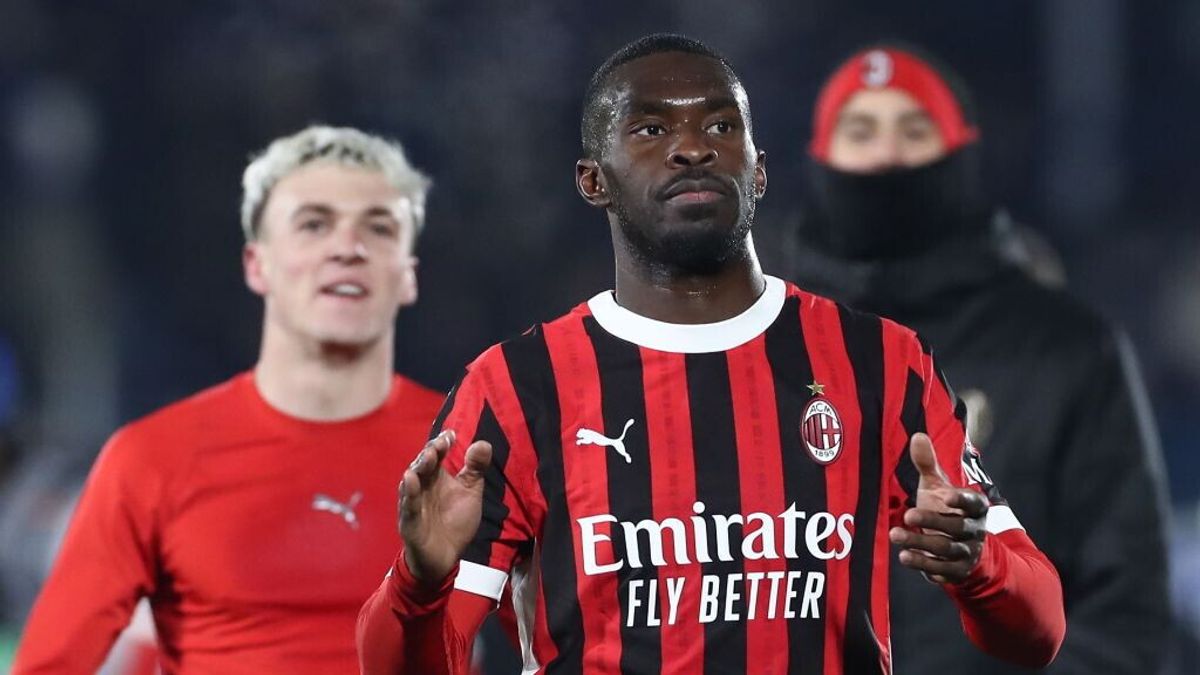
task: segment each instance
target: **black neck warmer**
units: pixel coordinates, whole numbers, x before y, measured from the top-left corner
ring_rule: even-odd
[[[808,165],[809,203],[800,231],[803,242],[835,257],[854,261],[887,260],[913,257],[953,239],[980,234],[987,231],[989,210],[983,197],[979,177],[978,144],[973,143],[931,164],[915,168],[901,168],[873,174],[859,174],[840,171],[810,159]]]

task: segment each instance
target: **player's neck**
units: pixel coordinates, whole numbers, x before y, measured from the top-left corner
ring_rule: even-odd
[[[375,410],[387,399],[393,380],[393,340],[390,335],[369,346],[354,348],[305,343],[267,328],[264,332],[263,346],[255,370],[255,382],[261,396],[273,407],[289,416],[312,421],[335,421],[355,418]]]
[[[616,300],[622,307],[647,318],[670,323],[685,324],[715,323],[737,316],[753,305],[766,287],[751,237],[747,235],[745,251],[713,274],[689,274],[677,271],[654,269],[630,255],[621,253],[619,246],[616,261]]]

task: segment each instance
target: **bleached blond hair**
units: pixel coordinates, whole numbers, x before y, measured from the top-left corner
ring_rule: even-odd
[[[318,162],[328,162],[352,167],[379,171],[408,201],[416,231],[420,232],[424,223],[426,195],[433,182],[409,163],[402,146],[397,142],[352,128],[312,125],[295,134],[276,139],[263,151],[255,156],[244,171],[242,183],[241,224],[247,241],[257,240],[262,212],[272,189],[280,180],[303,166]]]

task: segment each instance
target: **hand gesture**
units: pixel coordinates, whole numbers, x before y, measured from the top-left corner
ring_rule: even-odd
[[[476,533],[481,519],[484,473],[491,461],[492,446],[484,441],[477,441],[468,447],[463,468],[453,477],[442,468],[442,462],[455,439],[454,431],[446,430],[428,442],[405,472],[400,487],[400,533],[403,539],[405,560],[414,577],[423,585],[439,586],[458,562],[464,550]]]
[[[985,496],[977,491],[953,486],[938,464],[931,440],[927,435],[918,432],[910,440],[910,458],[920,474],[915,507],[904,512],[903,523],[912,528],[920,528],[919,532],[897,527],[890,529],[889,540],[900,548],[899,559],[904,566],[920,571],[935,582],[956,584],[965,581],[981,556],[985,534],[986,517],[989,505]]]

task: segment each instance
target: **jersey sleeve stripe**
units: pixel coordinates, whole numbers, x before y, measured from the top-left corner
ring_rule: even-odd
[[[502,595],[508,576],[505,572],[465,560],[461,560],[459,571],[454,583],[454,588],[493,599],[498,602]]]

